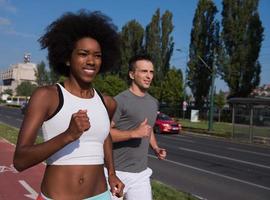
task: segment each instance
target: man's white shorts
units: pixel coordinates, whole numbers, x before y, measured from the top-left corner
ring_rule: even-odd
[[[141,172],[137,173],[126,172],[120,171],[116,171],[116,174],[121,181],[125,184],[124,193],[124,200],[152,200],[152,193],[151,189],[150,176],[152,175],[152,171],[149,167],[147,169]],[[118,198],[114,196],[112,196],[112,200],[119,200],[122,198]],[[107,178],[107,171],[105,167],[105,172]]]

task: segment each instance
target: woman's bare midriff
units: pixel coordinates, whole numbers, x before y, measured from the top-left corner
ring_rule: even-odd
[[[46,196],[53,199],[59,199],[72,200],[88,198],[102,193],[107,190],[107,185],[106,180],[104,174],[104,169],[103,165],[48,165],[45,172],[42,183],[41,188],[42,193]]]

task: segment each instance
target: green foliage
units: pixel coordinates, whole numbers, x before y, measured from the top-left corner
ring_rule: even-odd
[[[247,97],[254,88],[259,85],[260,79],[261,66],[258,60],[260,50],[263,39],[263,30],[264,32],[258,11],[258,0],[223,0],[222,21],[223,28],[222,31],[222,46],[223,48],[221,54],[219,70],[222,74],[222,77],[228,85],[230,89],[230,93],[229,97]]]
[[[16,91],[17,95],[20,96],[31,96],[31,95],[33,92],[37,87],[37,85],[33,84],[32,83],[28,81],[25,81],[23,82],[19,85],[17,86]]]
[[[219,40],[219,25],[215,17],[217,9],[213,2],[208,0],[200,0],[198,3],[194,18],[193,19],[193,26],[191,31],[190,50],[190,55],[189,53],[190,60],[188,63],[188,72],[187,83],[191,90],[195,99],[195,104],[199,109],[204,105],[204,100],[208,95],[211,83],[211,74],[214,70]]]
[[[173,37],[171,36],[172,30],[173,32],[172,17],[173,17],[171,12],[167,11],[160,17],[160,11],[158,8],[152,18],[151,22],[146,26],[145,39],[145,49],[148,54],[153,58],[153,62],[155,69],[154,85],[159,85],[160,83],[159,82],[163,80],[170,67],[169,62],[172,55],[174,43],[173,42]]]
[[[173,31],[174,25],[173,27],[172,20],[173,16],[171,12],[167,11],[164,11],[166,12],[162,15],[161,22],[161,56],[162,62],[161,69],[163,77],[168,71],[170,67],[170,59],[172,55],[174,45],[173,38],[171,35]]]
[[[123,26],[120,36],[121,34],[121,66],[114,73],[116,72],[119,76],[122,79],[127,81],[128,75],[128,63],[130,58],[143,50],[143,48],[144,28],[135,20],[131,20],[133,21],[129,21],[126,25]]]
[[[103,76],[102,75],[98,75],[95,79],[93,84],[95,88],[96,88],[101,92],[105,94],[110,96],[114,96],[126,89],[128,87],[124,80],[118,77],[120,76],[107,74]]]
[[[161,100],[162,94],[162,90],[161,85],[156,84],[154,85],[153,83],[152,85],[149,89],[148,91],[150,94],[161,102],[162,102],[162,98]]]
[[[155,81],[159,80],[163,80],[160,78],[163,78],[161,72],[162,74],[161,67],[162,60],[161,55],[161,42],[160,37],[161,39],[160,16],[160,11],[158,8],[155,13],[152,17],[152,19],[150,23],[146,26],[145,44],[146,52],[153,58],[153,62],[155,69],[155,78],[154,76]]]
[[[149,90],[149,93],[161,102],[166,102],[166,104],[171,105],[176,105],[180,103],[183,98],[184,93],[183,88],[183,77],[182,73],[180,69],[178,70],[174,68],[169,70],[168,71],[163,81],[158,84],[152,85]]]
[[[218,118],[219,123],[220,121],[221,115],[221,111],[226,103],[225,93],[223,91],[219,91],[219,93],[214,96],[214,101],[215,105],[218,109],[219,112],[218,115],[219,113]]]
[[[37,65],[37,70],[35,71],[36,81],[38,85],[39,86],[48,85],[49,83],[49,73],[46,69],[45,63],[42,60],[41,63]]]
[[[13,92],[12,89],[5,89],[3,92],[3,94],[8,94],[8,95],[12,96]]]
[[[44,61],[40,61],[42,62],[37,65],[37,70],[35,71],[36,81],[39,87],[40,86],[52,84],[55,84],[56,82],[60,82],[64,80],[66,77],[58,75],[53,69],[50,65],[49,70],[46,69],[46,65],[45,65]]]
[[[214,100],[215,106],[220,109],[222,109],[226,103],[225,93],[223,91],[219,91],[219,93],[215,95]]]
[[[57,82],[64,82],[67,77],[62,75],[59,77],[58,78]]]
[[[174,69],[169,70],[164,79],[161,85],[161,96],[160,100],[163,102],[169,103],[170,104],[179,104],[180,102],[180,100],[183,96],[183,83],[182,72],[173,68]]]
[[[60,81],[61,77],[61,76],[54,71],[52,66],[48,66],[50,67],[49,74],[49,78],[50,84],[54,84]]]

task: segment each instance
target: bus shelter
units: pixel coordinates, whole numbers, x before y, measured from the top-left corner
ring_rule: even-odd
[[[232,107],[232,138],[235,139],[248,141],[252,143],[262,143],[270,146],[270,98],[232,98],[227,101]]]

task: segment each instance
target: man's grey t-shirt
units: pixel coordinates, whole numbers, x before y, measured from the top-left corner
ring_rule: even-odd
[[[155,123],[156,118],[158,109],[158,101],[147,92],[143,97],[137,96],[130,91],[129,90],[125,90],[113,98],[117,101],[117,108],[113,118],[113,122],[115,123],[115,128],[121,130],[131,130],[136,128],[147,118],[149,125],[153,127]],[[141,172],[147,168],[149,140],[150,140],[149,136],[148,137],[140,138],[133,139],[126,141],[113,143],[113,149],[115,169],[119,171],[132,172]]]

